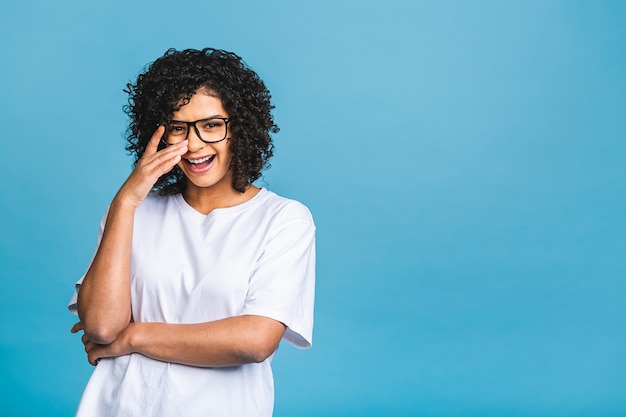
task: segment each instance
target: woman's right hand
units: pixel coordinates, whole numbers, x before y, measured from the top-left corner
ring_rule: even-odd
[[[117,193],[116,198],[120,204],[128,204],[135,208],[139,206],[151,190],[159,177],[167,173],[180,161],[182,156],[187,152],[187,140],[181,142],[158,151],[158,144],[165,130],[164,126],[159,126],[154,133],[146,147],[143,155],[128,178]]]

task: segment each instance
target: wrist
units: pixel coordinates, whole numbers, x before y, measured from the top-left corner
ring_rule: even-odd
[[[111,203],[111,210],[117,210],[134,212],[140,203],[131,198],[125,197],[124,193],[120,190],[113,199]]]
[[[130,322],[126,330],[126,343],[130,351],[129,353],[140,352],[140,348],[142,337],[142,330],[143,328],[142,323]]]

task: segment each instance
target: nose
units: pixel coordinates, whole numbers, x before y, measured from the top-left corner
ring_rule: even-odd
[[[205,147],[206,143],[201,140],[199,136],[199,132],[195,126],[190,126],[187,133],[188,145],[187,147],[190,152],[195,152]]]

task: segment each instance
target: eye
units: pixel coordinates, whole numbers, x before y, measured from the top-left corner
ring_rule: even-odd
[[[178,124],[169,124],[167,130],[169,134],[174,135],[178,135],[185,134],[187,129],[186,130],[187,126],[186,125]]]
[[[205,121],[202,124],[202,129],[205,130],[212,130],[219,129],[223,124],[222,120],[216,119],[213,119]]]

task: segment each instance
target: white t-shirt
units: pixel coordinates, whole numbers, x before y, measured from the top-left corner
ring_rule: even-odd
[[[315,227],[309,210],[298,202],[281,197],[263,188],[252,199],[238,206],[213,210],[209,215],[201,214],[188,205],[181,194],[164,197],[152,192],[136,210],[133,237],[131,271],[132,314],[135,322],[197,323],[241,315],[267,316],[288,326],[283,339],[298,347],[309,348],[312,340],[315,271]],[[132,416],[145,417],[227,416],[231,417],[272,416],[274,396],[271,357],[263,362],[223,368],[201,368],[154,360],[138,354],[100,360],[86,387],[77,412],[78,417]],[[71,311],[76,312],[76,300],[82,277],[69,306]]]

